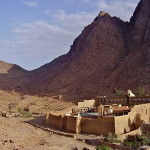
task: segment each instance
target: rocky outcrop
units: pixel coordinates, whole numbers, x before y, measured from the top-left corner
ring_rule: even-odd
[[[17,87],[19,84],[19,91],[28,94],[51,95],[49,96],[58,95],[67,95],[71,97],[76,96],[82,98],[90,98],[96,95],[105,95],[112,94],[114,88],[119,89],[125,90],[130,89],[134,91],[139,87],[144,87],[150,93],[150,41],[150,0],[141,0],[131,18],[130,22],[125,22],[116,17],[112,17],[106,12],[101,12],[94,20],[91,24],[84,28],[81,34],[75,40],[69,52],[65,55],[61,56],[50,63],[43,66],[31,72],[26,74],[17,83]]]
[[[106,16],[104,15],[110,16],[110,14],[104,11],[100,11],[99,15],[97,16]]]

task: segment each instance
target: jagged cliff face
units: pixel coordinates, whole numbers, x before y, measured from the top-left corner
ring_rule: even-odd
[[[139,47],[138,46],[143,50],[145,55],[146,55],[146,59],[148,64],[150,63],[150,41],[149,43],[150,37],[150,0],[141,0],[134,13],[133,17],[132,17],[130,22],[131,26],[130,24],[132,31],[131,29],[132,44],[133,48],[135,46]]]
[[[127,24],[115,17],[113,18],[107,13],[101,12],[96,18],[93,23],[86,27],[78,38],[74,42],[68,54],[57,59],[53,62],[42,67],[33,72],[33,77],[29,77],[30,83],[32,83],[31,91],[37,92],[33,87],[38,87],[39,92],[50,93],[81,95],[93,95],[97,94],[101,92],[107,92],[110,88],[110,86],[106,86],[105,83],[108,78],[114,69],[115,70],[126,55],[126,36]]]
[[[148,0],[141,0],[136,9],[133,15],[133,17],[131,17],[130,24],[132,30],[131,33],[133,34],[131,34],[133,38],[133,41],[137,43],[138,44],[142,44],[147,43],[147,39],[149,38],[149,34],[147,33],[149,33],[150,23],[150,1]]]
[[[60,94],[73,96],[74,95],[84,98],[89,98],[98,95],[112,94],[114,88],[122,89],[135,89],[141,86],[146,88],[150,92],[150,23],[150,0],[141,0],[133,15],[130,22],[125,22],[115,17],[111,17],[107,12],[101,12],[90,25],[88,25],[74,42],[68,54],[62,56],[56,59],[52,62],[43,66],[38,69],[24,75],[17,85],[19,85],[19,91],[28,94],[32,94],[49,95]]]
[[[141,0],[138,5],[132,17],[131,18],[128,29],[128,50],[129,52],[127,56],[124,60],[122,64],[122,67],[120,67],[120,71],[116,73],[119,79],[117,83],[118,86],[120,82],[126,84],[120,84],[122,87],[125,86],[125,88],[129,88],[134,89],[137,87],[144,86],[149,92],[150,82],[150,34],[150,0]]]

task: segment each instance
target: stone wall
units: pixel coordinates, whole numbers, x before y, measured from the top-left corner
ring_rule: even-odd
[[[118,136],[118,134],[123,134],[131,131],[130,120],[128,116],[128,115],[124,116],[119,116],[115,117],[115,132]]]
[[[141,129],[139,128],[136,130],[132,131],[125,134],[119,135],[119,139],[122,140],[122,141],[127,139],[129,135],[134,135],[141,134]]]
[[[50,113],[48,113],[47,116],[46,121],[46,125],[50,125],[52,127],[62,130],[63,118],[61,115],[57,116],[58,115],[54,115]]]
[[[150,122],[150,105],[149,103],[147,104],[136,105],[130,110],[132,111],[128,113],[128,115],[123,116],[119,116],[115,117],[115,133],[118,134],[124,134],[131,131],[136,130],[143,122],[147,123]]]
[[[76,125],[77,117],[69,116],[63,116],[59,115],[59,116],[49,113],[47,114],[46,125],[49,126],[50,126],[63,131],[71,133],[76,133]]]
[[[96,102],[93,98],[92,100],[85,100],[82,102],[78,102],[78,106],[79,108],[86,107],[95,107],[96,106]]]
[[[84,118],[80,117],[68,116],[59,116],[48,113],[47,116],[46,122],[47,126],[50,126],[63,131],[70,133],[82,133],[89,134],[102,135],[106,135],[110,132],[115,133],[114,118],[114,117],[101,118],[95,119]]]
[[[106,117],[94,119],[95,118],[86,118],[71,116],[59,116],[52,114],[47,114],[46,124],[49,126],[51,126],[66,132],[73,133],[82,133],[89,134],[102,135],[106,136],[109,132],[114,133],[118,135],[121,135],[126,134],[139,128],[139,127],[143,122],[148,123],[150,120],[150,104],[142,104],[140,105],[135,105],[128,114],[128,115],[113,117]]]
[[[140,114],[141,119],[145,121],[143,122],[147,122],[146,123],[150,121],[150,103],[148,103],[146,104],[136,105],[132,108],[130,114],[129,112],[129,116],[132,118],[136,116],[134,115]]]
[[[109,132],[114,133],[115,133],[114,118],[115,117],[108,117],[106,118],[90,119],[86,118],[82,118],[81,121],[81,133],[92,134],[98,135],[102,135],[107,136]]]
[[[67,127],[66,131],[70,133],[76,133],[76,125],[77,117],[69,116],[67,116]]]

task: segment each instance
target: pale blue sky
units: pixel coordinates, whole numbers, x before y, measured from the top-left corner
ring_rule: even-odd
[[[86,25],[90,24],[100,11],[104,10],[108,12],[113,16],[115,15],[126,21],[129,19],[139,1],[140,0],[76,0],[0,0],[0,60],[8,62],[17,64],[26,69],[31,70],[39,67],[51,61],[55,58],[63,54],[68,52],[73,41],[81,32]]]

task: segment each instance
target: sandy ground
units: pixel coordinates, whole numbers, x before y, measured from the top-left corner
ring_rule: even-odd
[[[26,119],[21,117],[17,118],[10,116],[9,115],[9,111],[8,107],[11,103],[12,107],[12,114],[17,114],[18,112],[17,108],[21,108],[23,109],[27,107],[28,107],[31,113],[45,113],[51,111],[55,111],[62,110],[65,108],[70,108],[74,106],[74,104],[56,100],[51,98],[46,98],[48,97],[41,98],[34,96],[26,96],[28,95],[23,96],[23,97],[18,94],[11,92],[11,93],[0,91],[0,112],[8,113],[7,114],[8,117],[4,117],[0,116],[0,150],[72,150],[77,147],[80,150],[81,150],[85,147],[88,147],[93,150],[93,147],[86,144],[80,141],[78,141],[74,139],[56,135],[52,135],[49,133],[33,126],[27,123],[26,121],[32,120],[34,118],[30,118]]]
[[[33,126],[26,123],[23,121],[26,121],[26,119],[18,118],[10,118],[0,117],[0,149],[3,150],[71,150],[77,147],[80,150],[81,150],[85,147],[90,147],[88,148],[94,149],[90,146],[89,146],[82,142],[74,139],[60,136],[56,135],[52,135],[49,133],[38,128],[33,127]]]
[[[7,112],[8,110],[8,105],[11,104],[13,106],[12,111],[17,111],[16,107],[17,108],[29,108],[31,113],[45,113],[51,111],[58,111],[66,108],[69,107],[75,106],[75,104],[66,102],[61,100],[54,99],[49,97],[41,97],[25,95],[21,96],[20,94],[13,92],[13,91],[9,93],[10,92],[5,92],[0,90],[0,111],[4,111]]]

